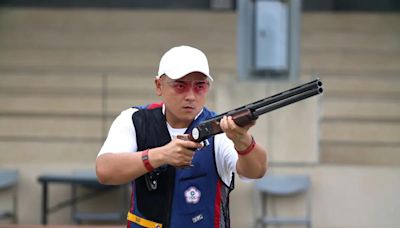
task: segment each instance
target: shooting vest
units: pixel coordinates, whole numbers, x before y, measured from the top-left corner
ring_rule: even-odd
[[[152,172],[135,179],[132,183],[131,207],[128,216],[128,228],[145,227],[159,227],[186,228],[190,227],[213,228],[223,228],[230,227],[229,221],[229,194],[233,187],[234,176],[232,179],[231,186],[226,186],[217,173],[214,150],[214,137],[210,137],[208,141],[207,145],[200,150],[197,150],[193,159],[193,163],[194,167],[186,168],[177,168],[167,165],[162,166],[156,169]],[[138,151],[162,146],[170,142],[171,139],[161,107],[150,105],[134,113],[132,117],[136,132]],[[192,122],[186,132],[190,132],[193,127],[198,125],[202,121],[215,115],[214,113],[204,108],[200,116]],[[156,186],[156,189],[151,189],[150,185]]]

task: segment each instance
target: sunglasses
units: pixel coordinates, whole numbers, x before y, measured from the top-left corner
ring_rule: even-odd
[[[203,95],[209,90],[210,84],[208,80],[196,80],[190,81],[180,80],[176,80],[174,81],[166,81],[166,82],[169,86],[173,88],[176,93],[180,94],[188,92],[192,89],[196,94]]]

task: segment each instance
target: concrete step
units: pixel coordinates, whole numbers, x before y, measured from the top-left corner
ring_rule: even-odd
[[[102,142],[80,142],[66,141],[62,142],[36,141],[30,141],[26,139],[25,140],[13,141],[6,141],[2,140],[1,143],[2,153],[0,153],[0,161],[6,161],[10,164],[30,164],[28,165],[38,164],[42,167],[47,167],[45,168],[52,171],[50,164],[64,164],[68,165],[70,170],[78,164],[93,164],[93,163],[102,144]]]
[[[112,52],[108,52],[100,50],[82,51],[76,51],[76,52],[66,49],[51,50],[51,49],[28,49],[5,49],[1,50],[2,60],[0,64],[0,67],[13,67],[17,69],[20,67],[29,67],[29,66],[45,68],[55,66],[72,67],[87,67],[103,69],[116,69],[121,68],[125,69],[146,68],[150,68],[157,66],[160,57],[155,53],[145,52],[135,56],[131,51]]]
[[[375,100],[371,99],[361,99],[347,98],[332,99],[328,98],[321,102],[322,108],[322,120],[335,120],[369,120],[373,121],[375,120],[386,121],[384,120],[400,121],[400,115],[399,117],[400,110],[399,101],[398,99],[394,100],[384,99]]]
[[[103,136],[101,119],[97,118],[88,118],[84,119],[80,118],[72,118],[64,117],[60,118],[56,117],[40,117],[33,118],[28,116],[26,117],[21,117],[3,116],[0,120],[0,137],[9,138],[14,138],[21,137],[32,138],[61,137],[73,139],[90,138],[100,138]]]
[[[12,72],[2,71],[0,77],[1,82],[0,84],[0,88],[17,91],[20,90],[27,90],[30,92],[40,92],[40,90],[52,90],[62,92],[75,91],[88,91],[88,94],[92,93],[95,94],[101,94],[103,89],[105,89],[111,92],[117,92],[114,90],[132,90],[130,91],[150,89],[154,88],[154,80],[157,73],[156,71],[149,75],[138,73],[134,75],[128,74],[109,73],[107,74],[80,72],[48,72],[44,71],[40,73],[32,72]]]
[[[135,52],[146,51],[163,53],[169,47],[181,44],[194,44],[210,51],[229,52],[233,52],[235,45],[234,30],[232,30],[232,36],[217,36],[217,34],[211,34],[207,39],[198,39],[204,36],[204,31],[200,30],[190,31],[186,31],[172,33],[168,31],[156,31],[152,30],[148,31],[132,30],[112,32],[105,30],[101,30],[88,33],[77,31],[67,34],[63,31],[56,31],[46,30],[40,31],[19,30],[4,33],[0,47],[2,49],[8,48],[19,49],[26,49],[33,48],[46,50],[69,49],[72,51],[80,51],[84,52],[99,49],[107,51],[127,51]],[[218,45],[221,43],[231,44],[234,46],[222,45]],[[29,40],[23,38],[27,36],[31,36]]]
[[[0,81],[1,79],[0,87],[3,89],[10,88],[8,89],[22,88],[26,89],[30,88],[35,89],[51,88],[58,89],[62,90],[68,88],[73,88],[81,90],[92,89],[90,90],[98,89],[102,89],[102,81],[101,74],[87,73],[87,72],[79,74],[75,73],[53,72],[43,72],[39,73],[29,72],[10,72],[2,71],[0,74]]]
[[[392,31],[388,31],[384,33],[380,33],[373,35],[368,35],[351,31],[323,31],[319,32],[313,31],[307,32],[302,33],[302,53],[311,53],[321,51],[335,51],[339,50],[343,52],[355,51],[356,52],[398,52],[400,49],[400,45],[398,41],[400,32]]]
[[[319,50],[321,51],[310,53],[304,52],[302,56],[302,64],[301,68],[303,73],[312,72],[323,74],[327,72],[343,72],[344,75],[348,74],[352,75],[352,72],[364,72],[389,71],[400,72],[400,65],[398,64],[400,60],[400,52],[390,52],[386,53],[380,52],[357,52],[334,50],[329,51]]]
[[[194,32],[201,30],[206,30],[213,32],[235,30],[235,25],[236,12],[231,12],[192,10],[125,10],[110,10],[88,9],[58,9],[56,12],[51,9],[36,8],[21,8],[15,9],[1,8],[2,18],[13,18],[13,20],[8,22],[4,20],[0,20],[0,26],[10,31],[20,28],[33,29],[31,30],[42,29],[57,31],[63,31],[66,33],[77,31],[88,33],[101,30],[105,31],[106,33],[122,31],[147,31],[173,32],[175,33],[180,31],[184,28]],[[186,26],[189,24],[194,26]]]
[[[322,121],[321,126],[321,139],[320,139],[322,143],[326,142],[335,143],[347,143],[370,144],[374,143],[379,144],[396,144],[400,143],[400,122],[396,121],[391,122],[391,121],[328,121]]]
[[[71,115],[75,114],[79,115],[101,113],[102,111],[102,102],[100,97],[96,98],[90,97],[77,96],[73,97],[57,96],[58,97],[49,95],[36,97],[31,95],[9,96],[0,95],[0,106],[2,107],[1,112],[0,110],[1,115],[14,115],[18,113],[29,115],[30,112],[32,115],[39,114],[58,114]]]
[[[320,162],[327,164],[339,164],[344,165],[348,164],[365,165],[387,165],[400,166],[400,145],[388,145],[370,144],[366,145],[354,144],[340,144],[334,143],[334,144],[323,142],[320,145],[321,152],[320,155]]]
[[[378,35],[381,33],[395,33],[399,34],[400,30],[398,23],[400,19],[400,15],[396,13],[390,13],[386,14],[361,12],[361,13],[354,12],[342,13],[312,12],[308,12],[302,15],[302,31],[305,33],[318,33],[328,31],[342,33],[346,32],[353,33],[359,33],[367,35]]]
[[[378,98],[386,96],[387,94],[388,98],[396,96],[400,98],[400,79],[397,75],[389,76],[383,76],[375,75],[377,76],[363,75],[356,76],[346,75],[331,75],[327,74],[325,75],[321,75],[321,79],[322,79],[324,83],[325,91],[329,94],[331,98],[336,97],[347,97],[345,96],[353,97],[359,95],[358,97],[370,96]]]

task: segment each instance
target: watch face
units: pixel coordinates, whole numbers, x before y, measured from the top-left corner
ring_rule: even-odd
[[[192,131],[192,136],[196,141],[199,137],[199,132],[198,128],[193,128]]]

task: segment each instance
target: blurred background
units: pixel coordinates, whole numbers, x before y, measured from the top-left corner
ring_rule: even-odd
[[[100,224],[124,224],[129,191],[127,186],[107,188],[96,183],[93,173],[96,157],[114,118],[123,110],[134,105],[141,105],[159,101],[154,90],[154,80],[162,54],[175,45],[191,45],[204,51],[208,57],[214,81],[207,105],[219,113],[274,94],[319,77],[324,82],[324,94],[264,115],[258,121],[252,132],[257,141],[269,150],[270,167],[267,176],[306,177],[307,181],[295,186],[296,181],[269,182],[283,193],[277,197],[270,195],[266,198],[260,193],[268,191],[268,182],[245,182],[236,177],[236,188],[231,194],[231,221],[234,228],[256,227],[262,223],[263,202],[267,199],[268,216],[302,218],[314,227],[400,227],[400,221],[400,58],[400,2],[393,0],[371,1],[347,0],[275,0],[204,0],[136,1],[120,0],[110,1],[0,0],[0,193],[0,224],[72,224],[77,223]],[[115,220],[109,212],[115,212],[120,216]],[[294,195],[283,194],[292,190]],[[48,212],[45,220],[44,206]]]

